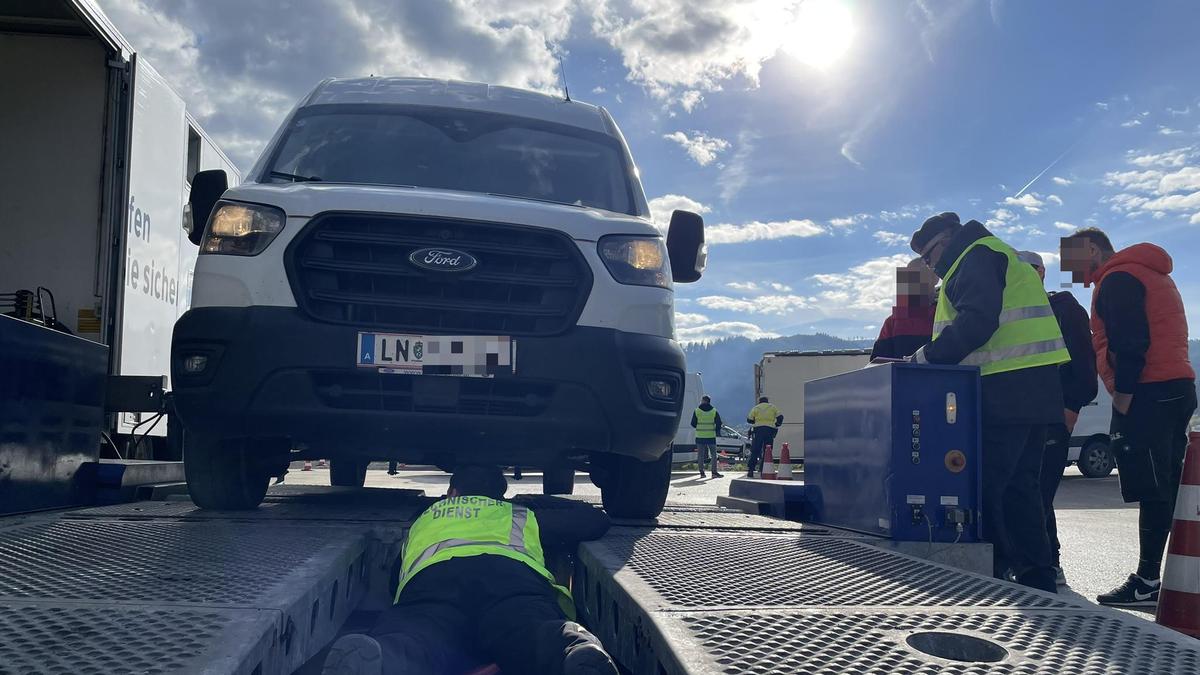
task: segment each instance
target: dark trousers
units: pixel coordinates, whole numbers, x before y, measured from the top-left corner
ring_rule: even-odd
[[[763,458],[764,454],[763,452],[766,445],[773,443],[777,433],[777,428],[758,426],[753,428],[752,435],[750,458],[748,466],[748,474],[752,475],[757,472],[761,474],[761,469],[760,462]]]
[[[567,619],[554,590],[542,577],[520,562],[501,557],[486,555],[440,562],[424,570],[406,586],[399,602],[384,613],[371,633],[383,648],[384,674],[459,675],[494,661],[505,674],[542,673],[562,675],[564,659],[571,651],[585,645],[600,645],[599,641],[580,625]]]
[[[1144,578],[1155,579],[1159,576],[1163,554],[1172,524],[1176,500],[1188,438],[1188,425],[1197,405],[1194,390],[1189,388],[1187,394],[1159,400],[1148,394],[1135,392],[1127,415],[1114,411],[1111,424],[1112,445],[1117,463],[1123,499],[1127,502],[1139,501],[1139,557],[1138,574]]]
[[[710,444],[701,442],[705,439],[697,439],[696,445],[697,451],[697,460],[700,472],[703,474],[705,470],[705,466],[711,461],[711,471],[714,475],[718,473],[718,466],[717,447],[715,443],[715,439],[710,439],[714,442]]]
[[[985,425],[982,431],[983,455],[983,520],[985,537],[994,545],[996,572],[1011,568],[1021,583],[1052,592],[1056,590],[1040,486],[1040,477],[1046,437],[1047,425],[1014,424],[1010,425]]]
[[[1054,509],[1054,499],[1066,467],[1070,443],[1070,435],[1065,424],[1055,424],[1048,427],[1045,448],[1043,452],[1040,482],[1047,537],[1051,550],[1051,558],[1054,566],[1060,566],[1060,544],[1057,533],[1057,527]]]

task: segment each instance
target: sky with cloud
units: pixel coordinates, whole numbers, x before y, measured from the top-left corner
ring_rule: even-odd
[[[1017,247],[1041,251],[1049,262],[1049,284],[1058,285],[1057,238],[1084,225],[1105,228],[1118,246],[1152,240],[1171,251],[1190,315],[1200,312],[1200,271],[1188,264],[1200,231],[1200,44],[1200,3],[1178,1],[1037,3],[1008,0],[282,0],[96,0],[132,43],[185,97],[192,112],[238,164],[247,168],[294,102],[325,76],[410,75],[458,78],[557,92],[561,56],[573,98],[606,106],[631,144],[655,217],[665,222],[674,208],[701,212],[707,224],[711,266],[701,283],[677,286],[679,334],[689,341],[736,335],[763,337],[818,331],[849,337],[873,336],[892,304],[895,267],[909,261],[908,237],[926,216],[947,209],[980,221]]]

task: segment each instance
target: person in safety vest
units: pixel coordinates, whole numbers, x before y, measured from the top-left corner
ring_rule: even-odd
[[[772,443],[784,419],[778,408],[769,402],[768,396],[761,396],[757,405],[748,413],[747,420],[752,426],[751,454],[748,467],[747,477],[753,477],[757,470],[761,476],[760,461],[763,457],[763,451],[766,445]]]
[[[1071,359],[1060,366],[1059,371],[1063,394],[1064,422],[1049,426],[1041,472],[1042,499],[1057,585],[1066,586],[1066,579],[1061,566],[1061,548],[1053,505],[1056,493],[1067,464],[1071,437],[1081,409],[1095,399],[1098,389],[1095,357],[1092,348],[1092,335],[1087,312],[1069,291],[1048,292],[1049,302],[1062,333]],[[1034,268],[1044,284],[1045,278],[1045,266],[1041,255],[1032,251],[1019,251],[1018,259]]]
[[[1139,560],[1137,568],[1123,584],[1097,598],[1100,604],[1118,606],[1152,606],[1158,604],[1162,558],[1172,523],[1188,438],[1189,422],[1197,406],[1194,371],[1188,356],[1188,329],[1183,300],[1171,277],[1173,260],[1161,247],[1143,242],[1116,252],[1106,234],[1089,227],[1061,240],[1062,267],[1078,282],[1093,286],[1091,324],[1095,356],[1100,378],[1112,396],[1111,441],[1119,472],[1122,496],[1126,502],[1139,502]]]
[[[710,396],[703,395],[699,407],[692,413],[691,426],[696,430],[695,437],[700,475],[705,478],[705,472],[704,468],[707,461],[707,456],[711,454],[711,472],[714,478],[724,477],[717,471],[718,465],[716,439],[718,431],[722,428],[723,423],[718,411],[712,406]]]
[[[1031,267],[1018,261],[1015,251],[975,220],[962,225],[957,214],[946,212],[927,219],[909,243],[943,281],[937,303],[932,341],[913,355],[913,363],[974,365],[980,367],[982,398],[982,513],[985,535],[993,542],[995,575],[1002,578],[1014,577],[1019,583],[1051,592],[1057,592],[1040,491],[1040,470],[1048,426],[1063,422],[1063,400],[1057,366],[1069,360],[1069,354],[1040,279]]]
[[[587,504],[538,495],[519,502],[504,500],[507,485],[499,466],[460,466],[454,473],[446,497],[430,505],[411,525],[396,567],[394,605],[382,615],[370,634],[345,635],[332,645],[322,673],[340,675],[371,673],[458,675],[494,661],[504,673],[565,675],[588,674],[617,675],[618,670],[597,639],[574,620],[574,606],[570,591],[556,583],[545,562],[543,549],[573,550],[580,541],[598,538],[610,527],[607,514]]]

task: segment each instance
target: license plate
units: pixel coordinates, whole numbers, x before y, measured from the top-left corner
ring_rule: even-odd
[[[383,373],[477,377],[489,377],[513,373],[515,369],[515,344],[509,336],[434,336],[386,333],[359,332],[356,362],[357,367],[373,368]]]

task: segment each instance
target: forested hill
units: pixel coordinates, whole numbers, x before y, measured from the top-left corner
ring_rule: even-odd
[[[752,340],[739,337],[722,339],[709,343],[695,343],[684,346],[689,372],[701,372],[706,392],[712,396],[716,405],[726,410],[725,419],[739,422],[753,404],[753,365],[759,362],[763,353],[771,351],[844,349],[867,348],[871,346],[871,340],[848,340],[824,334],[814,334]],[[1189,356],[1194,368],[1200,373],[1200,340],[1192,340],[1189,345]]]

